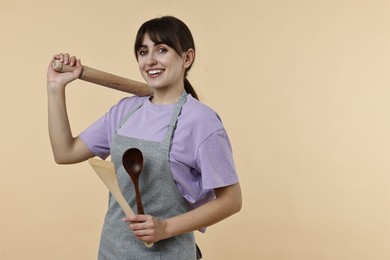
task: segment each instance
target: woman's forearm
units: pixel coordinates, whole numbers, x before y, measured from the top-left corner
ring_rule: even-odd
[[[183,214],[167,219],[162,220],[150,215],[131,215],[123,219],[129,226],[129,227],[137,238],[145,242],[155,242],[178,235],[187,233],[207,227],[216,223],[240,211],[242,203],[240,185],[239,183],[222,188],[214,189],[217,198],[195,209]]]
[[[53,86],[48,84],[47,90],[48,98],[48,119],[49,135],[54,157],[57,163],[61,163],[65,160],[66,156],[69,152],[69,150],[72,146],[74,140],[72,134],[68,118],[65,97],[65,86]]]
[[[80,162],[94,156],[85,145],[78,137],[73,137],[68,117],[66,103],[65,90],[65,86],[55,86],[48,83],[48,121],[49,135],[53,153],[55,161],[60,164],[67,164]]]
[[[165,220],[166,226],[166,233],[168,237],[186,233],[210,226],[240,211],[242,204],[241,191],[239,183],[233,185],[221,188],[215,189],[216,199],[213,200],[193,210],[181,215]]]

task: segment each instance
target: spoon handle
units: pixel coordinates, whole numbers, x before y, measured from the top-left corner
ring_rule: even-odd
[[[145,214],[142,202],[141,196],[138,185],[139,184],[135,185],[136,198],[137,208],[137,214],[143,214],[141,215]]]
[[[138,178],[135,178],[131,177],[132,180],[135,188],[136,198],[137,210],[137,214],[145,214],[144,211],[142,203],[141,194],[139,188],[138,182]],[[154,244],[155,243],[145,242],[144,241],[144,245],[149,248],[151,248]]]

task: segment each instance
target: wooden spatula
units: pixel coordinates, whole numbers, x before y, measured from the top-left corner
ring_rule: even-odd
[[[118,184],[115,167],[112,162],[108,161],[104,161],[99,159],[92,158],[88,160],[89,163],[109,190],[127,216],[132,216],[134,214],[128,203],[124,197],[122,193]],[[146,247],[152,247],[153,243],[144,242]]]
[[[114,166],[112,162],[93,158],[88,160],[89,163],[109,190],[115,198],[126,215],[129,216],[135,215],[125,199],[121,191],[117,181],[116,171]]]

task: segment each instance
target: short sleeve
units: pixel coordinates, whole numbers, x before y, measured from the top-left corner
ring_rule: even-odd
[[[202,183],[203,189],[211,189],[228,186],[238,182],[238,177],[235,166],[230,141],[226,132],[225,129],[221,129],[216,131],[207,137],[200,145],[197,153],[196,162],[201,173]]]
[[[127,113],[137,105],[139,105],[146,97],[130,96],[132,97],[126,97],[122,99],[116,104],[110,108],[110,110],[81,133],[79,136],[93,154],[105,160],[110,154],[110,147],[113,134],[121,120],[127,115]]]
[[[110,112],[108,112],[100,118],[82,132],[79,136],[93,154],[105,160],[110,154]]]

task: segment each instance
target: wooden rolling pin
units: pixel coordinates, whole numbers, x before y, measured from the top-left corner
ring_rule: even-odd
[[[153,89],[147,86],[147,84],[122,77],[105,72],[97,70],[93,68],[89,67],[83,65],[83,70],[79,78],[80,79],[92,83],[133,94],[139,96],[148,96],[153,94]],[[53,64],[53,69],[59,72],[71,72],[75,68],[64,64],[59,60],[55,60]]]

